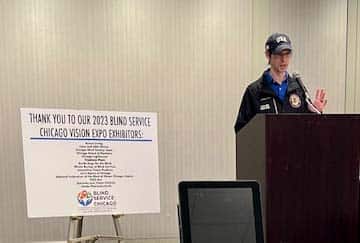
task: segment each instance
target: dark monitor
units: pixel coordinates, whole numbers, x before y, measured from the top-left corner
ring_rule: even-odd
[[[180,235],[182,243],[264,243],[263,234],[259,186],[257,182],[253,181],[186,181],[179,183],[179,197],[180,203],[179,207]]]

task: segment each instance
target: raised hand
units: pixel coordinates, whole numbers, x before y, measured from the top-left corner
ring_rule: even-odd
[[[315,98],[313,102],[313,104],[320,112],[324,112],[323,111],[327,103],[327,99],[326,101],[325,96],[326,94],[324,89],[317,89]]]

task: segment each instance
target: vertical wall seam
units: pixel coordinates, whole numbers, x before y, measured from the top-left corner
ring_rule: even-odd
[[[355,40],[355,51],[356,49],[355,56],[355,63],[354,78],[353,83],[354,81],[354,92],[353,90],[354,95],[352,108],[352,112],[355,112],[356,106],[356,102],[357,78],[357,70],[358,54],[358,50],[357,52],[358,46],[358,0],[356,0],[356,23],[355,27],[356,25],[355,31],[356,29]]]
[[[356,81],[357,74],[358,46],[358,0],[354,1],[355,0],[347,0],[347,11],[346,34],[346,51],[345,74],[345,90],[344,88],[345,96],[344,109],[345,113],[351,112],[355,112],[356,104],[355,106],[356,100],[356,86],[357,88]],[[355,39],[353,45],[351,45],[350,35],[349,24],[352,25],[351,20],[355,17],[355,21],[353,21],[354,26],[353,29],[355,32]],[[353,7],[351,1],[355,2],[355,16],[354,16],[350,16],[350,7]],[[349,58],[350,49],[355,50],[354,53],[355,57],[353,58],[354,63],[349,63],[352,61]],[[350,73],[351,77],[349,79],[349,66],[354,65],[355,67],[351,74]],[[353,90],[351,90],[351,86],[353,86]]]
[[[251,31],[251,45],[250,43],[251,51],[251,78],[253,78],[254,70],[254,52],[253,54],[254,48],[254,39],[255,41],[254,32],[254,20],[255,12],[254,1],[257,1],[255,0],[253,1],[251,1]]]

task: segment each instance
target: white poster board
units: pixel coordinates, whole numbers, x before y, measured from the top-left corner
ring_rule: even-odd
[[[53,217],[58,216],[128,214],[137,213],[160,213],[158,150],[157,129],[157,113],[122,112],[108,111],[50,109],[21,108],[21,114],[25,173],[28,217]]]

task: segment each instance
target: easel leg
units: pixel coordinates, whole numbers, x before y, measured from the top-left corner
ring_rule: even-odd
[[[83,217],[84,216],[71,216],[70,219],[68,231],[68,240],[81,237],[82,233]]]
[[[116,234],[116,236],[120,236],[121,238],[122,234],[120,224],[120,218],[124,215],[112,215],[114,225]],[[120,241],[122,240],[118,240],[118,243],[122,242]]]

